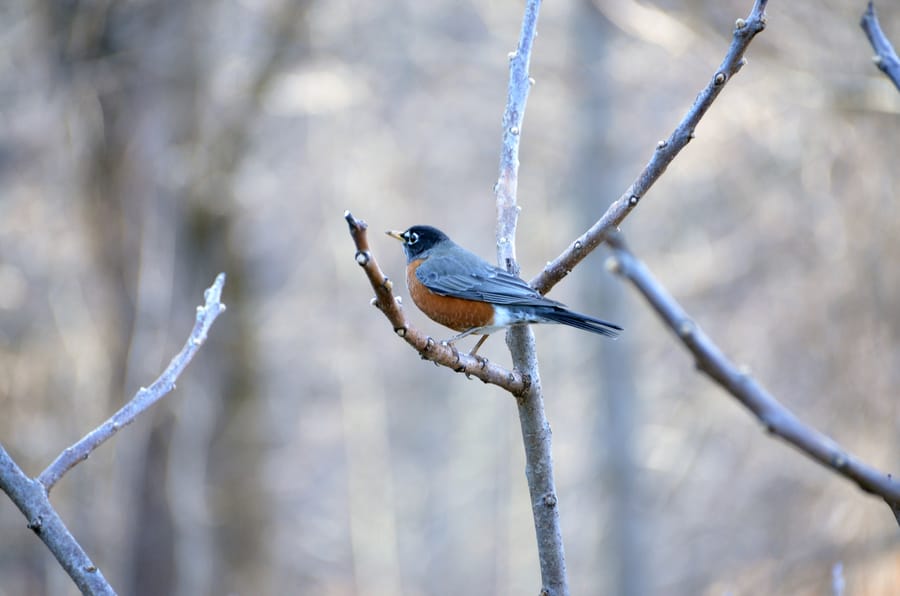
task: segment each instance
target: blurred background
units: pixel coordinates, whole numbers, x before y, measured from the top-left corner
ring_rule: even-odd
[[[51,496],[70,529],[122,594],[537,594],[540,583],[515,402],[508,394],[419,360],[374,308],[342,216],[346,208],[370,223],[372,247],[384,270],[399,283],[404,263],[400,246],[379,232],[423,222],[439,226],[464,245],[493,260],[496,181],[509,52],[517,41],[523,2],[70,0],[53,2],[12,0],[0,9],[0,441],[29,475],[36,475],[58,454],[154,379],[187,338],[203,290],[224,270],[226,311],[175,392],[66,476]],[[767,29],[750,47],[747,66],[726,88],[689,145],[622,227],[635,251],[721,347],[801,417],[882,471],[900,471],[900,313],[899,94],[872,64],[872,51],[858,25],[865,2],[771,2]],[[690,358],[632,290],[604,270],[601,248],[552,291],[551,297],[627,328],[616,343],[560,326],[536,329],[573,594],[826,594],[838,563],[850,594],[895,594],[900,584],[900,534],[888,507],[764,433],[756,420],[694,369]],[[524,278],[531,278],[624,191],[714,72],[751,0],[568,0],[543,6],[532,62],[533,87],[522,136],[518,254]],[[75,593],[75,587],[4,496],[0,500],[0,595]],[[881,1],[881,23],[900,44],[900,9]],[[503,337],[494,337],[481,353],[508,366]],[[410,320],[439,339],[450,335],[410,307]]]

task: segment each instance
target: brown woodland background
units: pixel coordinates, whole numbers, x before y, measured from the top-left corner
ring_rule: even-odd
[[[52,499],[83,546],[122,594],[532,594],[540,584],[515,403],[501,391],[420,361],[370,305],[371,290],[355,262],[342,211],[367,219],[380,265],[398,282],[404,277],[401,248],[379,231],[430,222],[487,258],[494,258],[494,199],[508,60],[521,23],[522,3],[458,1],[11,1],[0,10],[0,441],[31,476],[155,377],[188,335],[195,307],[218,271],[227,271],[226,312],[175,393],[68,475]],[[704,118],[693,141],[623,226],[632,246],[711,336],[797,413],[882,470],[900,472],[900,200],[900,96],[876,68],[858,22],[864,2],[770,2],[768,29],[751,44],[748,64]],[[900,535],[888,507],[765,435],[755,420],[693,369],[691,360],[635,294],[604,270],[601,249],[551,293],[577,310],[617,321],[628,330],[617,343],[565,328],[537,328],[572,591],[577,594],[830,594],[834,564],[842,563],[848,594],[895,594],[900,583]],[[723,57],[735,19],[750,10],[748,0],[546,2],[530,71],[536,80],[523,127],[518,257],[528,279],[617,199],[683,114]],[[8,499],[0,499],[0,595],[73,593],[75,588]],[[900,9],[885,1],[879,13],[888,36],[900,41]],[[481,352],[508,365],[503,339],[497,336]],[[450,335],[410,309],[411,320],[439,337]]]

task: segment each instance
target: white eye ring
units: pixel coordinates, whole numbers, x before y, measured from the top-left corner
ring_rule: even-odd
[[[419,236],[418,234],[414,232],[410,232],[407,236],[407,244],[412,245],[419,241]]]

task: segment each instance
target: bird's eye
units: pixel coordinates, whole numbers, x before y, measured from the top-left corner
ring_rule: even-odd
[[[411,232],[407,234],[407,244],[412,245],[419,241],[419,236],[416,232]]]

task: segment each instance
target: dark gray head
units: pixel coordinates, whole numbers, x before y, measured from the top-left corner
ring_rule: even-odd
[[[387,234],[403,242],[403,247],[408,262],[418,259],[423,258],[427,252],[439,244],[446,242],[451,242],[448,236],[439,230],[431,226],[421,225],[415,225],[402,232],[388,231]]]

